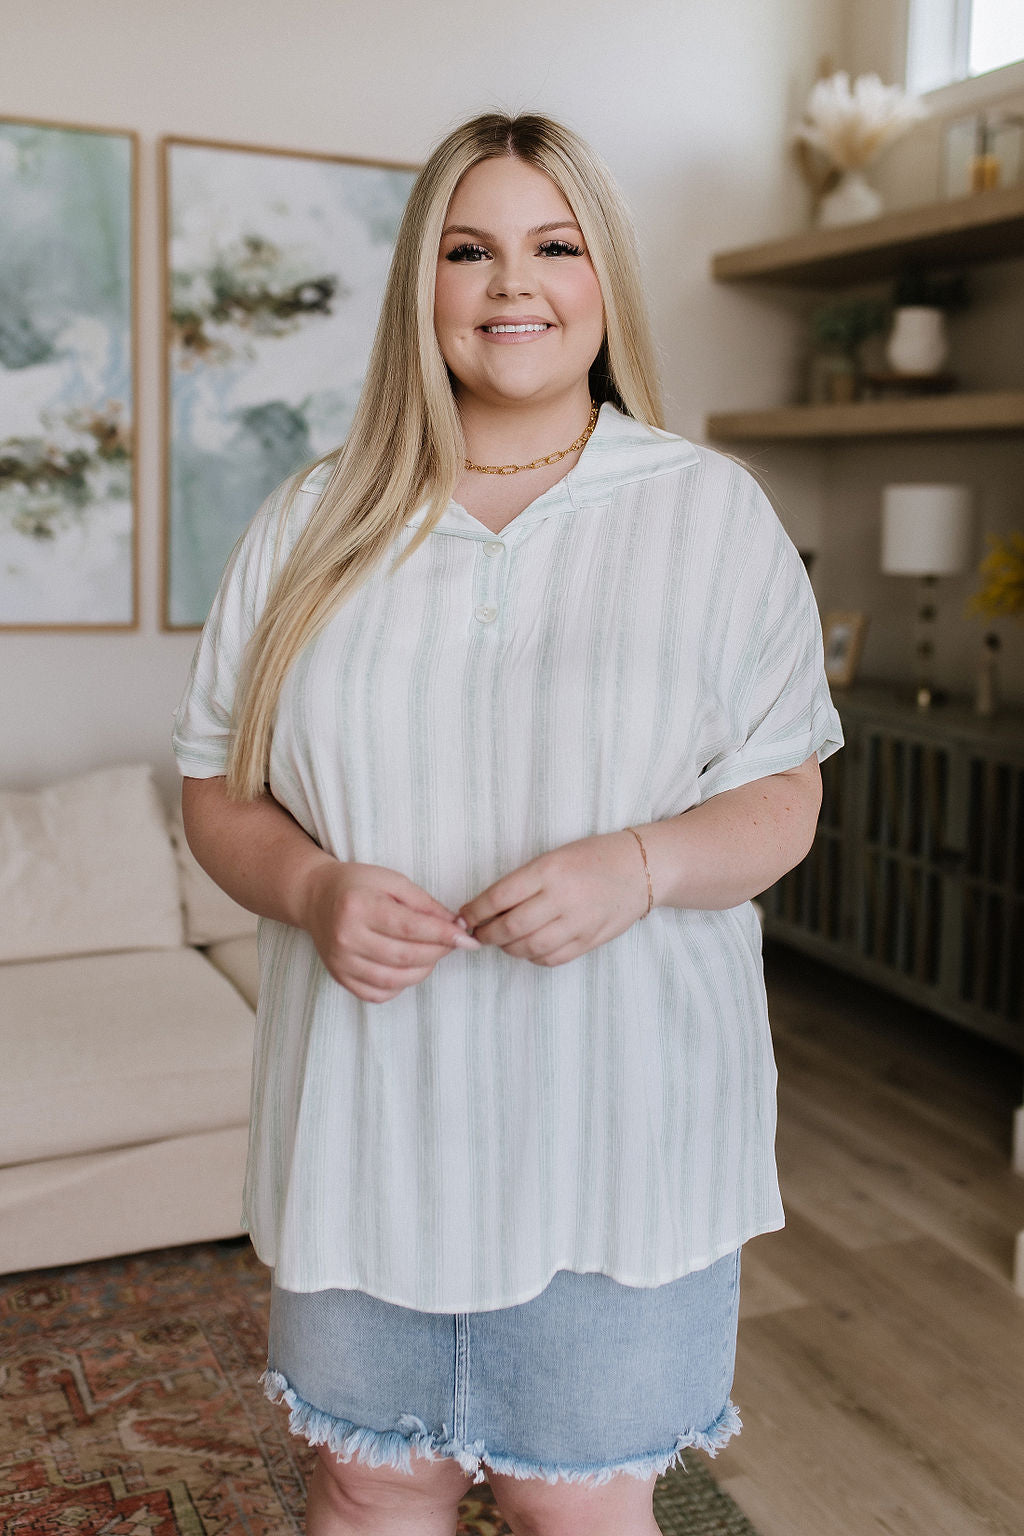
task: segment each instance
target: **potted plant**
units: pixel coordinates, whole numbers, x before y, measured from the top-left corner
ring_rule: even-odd
[[[919,376],[937,373],[948,356],[949,345],[945,322],[947,314],[965,308],[970,300],[966,277],[962,272],[942,279],[915,268],[907,268],[900,273],[894,285],[892,300],[892,325],[886,345],[886,357],[894,372]]]
[[[821,306],[811,313],[810,322],[814,339],[826,354],[825,392],[828,402],[837,403],[857,399],[860,369],[859,347],[868,337],[884,329],[890,312],[884,301],[870,298],[845,298]]]

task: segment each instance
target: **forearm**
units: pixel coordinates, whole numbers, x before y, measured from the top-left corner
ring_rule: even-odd
[[[306,927],[306,904],[310,878],[319,867],[335,862],[268,793],[253,802],[232,801],[226,796],[224,777],[206,779],[184,778],[182,793],[183,818],[189,846],[201,866],[236,902],[259,915],[299,927]]]
[[[780,773],[723,792],[677,816],[636,827],[645,847],[655,905],[683,908],[722,909],[736,906],[765,890],[806,856],[812,843],[821,803],[820,775]]]

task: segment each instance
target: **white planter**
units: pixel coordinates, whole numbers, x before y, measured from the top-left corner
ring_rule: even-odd
[[[892,328],[886,344],[886,356],[894,371],[905,374],[928,375],[938,372],[948,356],[949,346],[945,323],[945,311],[931,306],[904,306],[895,309]]]
[[[872,188],[858,169],[844,172],[838,184],[828,193],[823,196],[818,206],[817,225],[827,227],[855,223],[877,217],[882,211],[883,199],[876,189]]]

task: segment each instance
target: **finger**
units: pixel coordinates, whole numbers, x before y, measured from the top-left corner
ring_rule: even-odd
[[[525,937],[500,944],[504,952],[518,958],[526,958],[538,963],[542,963],[546,956],[574,941],[575,936],[571,932],[568,920],[564,918],[557,918]]]
[[[533,962],[546,967],[554,967],[564,964],[586,952],[578,939],[573,941],[545,954]]]
[[[454,921],[456,914],[398,871],[388,871],[394,877],[389,892],[395,900],[417,911],[433,915],[434,917]]]
[[[379,935],[368,935],[365,942],[358,945],[353,958],[367,961],[376,965],[386,966],[398,971],[408,971],[432,967],[455,947],[454,943],[430,944],[394,943]]]
[[[465,918],[470,930],[489,921],[497,915],[517,906],[539,892],[543,883],[543,875],[537,861],[531,861],[493,884],[461,907],[458,912]]]
[[[361,957],[350,960],[346,971],[350,978],[368,986],[392,991],[400,990],[424,980],[433,969],[433,965],[406,968],[377,963]]]
[[[551,898],[542,891],[511,909],[478,926],[474,931],[474,936],[486,943],[501,946],[528,938],[562,915],[553,910]]]
[[[401,989],[385,991],[384,989],[372,988],[353,980],[349,982],[339,982],[349,991],[361,1000],[373,1003],[380,1003],[391,1000],[396,996]]]
[[[390,939],[450,947],[456,942],[456,936],[466,937],[465,931],[459,927],[451,915],[438,916],[408,907],[399,901],[386,898],[382,902],[375,903],[367,917],[367,928]]]

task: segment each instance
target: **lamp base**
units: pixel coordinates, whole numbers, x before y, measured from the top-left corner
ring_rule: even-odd
[[[918,709],[924,711],[947,704],[950,696],[947,690],[933,687],[927,684],[920,684],[915,691],[914,700]]]

